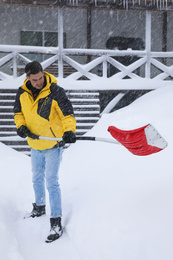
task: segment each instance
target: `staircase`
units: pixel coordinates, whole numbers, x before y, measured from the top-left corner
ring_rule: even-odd
[[[67,95],[71,102],[72,103],[77,124],[76,129],[76,135],[81,135],[85,134],[88,130],[92,128],[99,119],[100,115],[100,108],[99,93],[95,91],[96,92],[92,91],[79,90],[77,91],[71,90],[66,92]]]
[[[67,90],[66,93],[68,97],[71,101],[74,109],[74,113],[76,120],[77,124],[76,129],[76,135],[81,135],[85,134],[88,130],[92,128],[99,119],[100,113],[99,94],[97,91],[85,90]],[[15,89],[1,89],[0,92],[0,142],[1,142],[18,151],[27,154],[25,155],[30,155],[30,148],[27,143],[26,139],[19,138],[16,133],[16,129],[13,116],[13,107],[17,90]]]

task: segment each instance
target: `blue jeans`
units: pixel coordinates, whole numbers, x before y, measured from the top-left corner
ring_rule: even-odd
[[[46,186],[48,190],[49,194],[49,199],[51,214],[51,218],[56,218],[61,216],[62,214],[61,199],[61,192],[58,180],[58,172],[62,155],[62,152],[63,148],[61,147],[59,148],[55,148],[43,150],[37,150],[31,149],[31,157],[32,171],[33,175],[32,177],[33,185],[35,196],[35,202],[37,206],[45,205],[46,203],[45,192],[45,178],[46,180]]]

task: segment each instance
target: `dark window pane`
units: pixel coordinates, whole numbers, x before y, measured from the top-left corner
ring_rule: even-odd
[[[28,31],[21,31],[21,45],[34,46],[42,46],[42,32]],[[41,54],[25,54],[25,56],[31,60],[38,60],[36,61],[42,62],[43,58],[43,55]]]
[[[57,47],[58,45],[58,33],[54,32],[45,32],[45,39],[44,46],[49,47]]]
[[[37,46],[42,46],[42,32],[26,31],[21,31],[21,45]]]

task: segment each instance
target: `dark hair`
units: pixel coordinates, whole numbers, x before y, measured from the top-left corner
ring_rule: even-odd
[[[25,74],[26,72],[27,76],[30,76],[30,74],[36,74],[40,72],[41,71],[42,73],[43,69],[40,63],[36,61],[35,61],[28,63],[25,67]]]

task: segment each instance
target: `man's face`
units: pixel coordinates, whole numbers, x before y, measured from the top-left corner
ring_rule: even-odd
[[[38,89],[42,89],[44,84],[44,73],[40,71],[39,73],[35,74],[30,74],[30,76],[27,76],[28,80],[30,80],[31,83],[33,87],[37,88]]]

